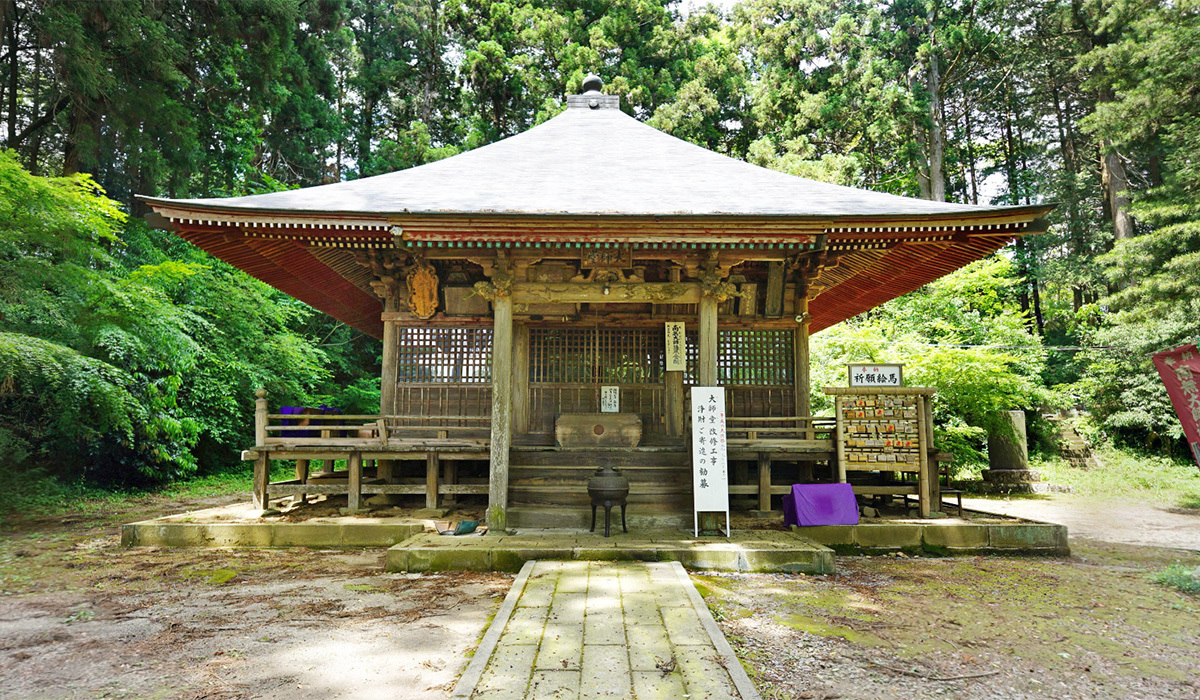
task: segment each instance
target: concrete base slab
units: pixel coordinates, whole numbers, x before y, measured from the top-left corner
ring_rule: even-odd
[[[850,526],[792,527],[796,532],[842,553],[860,552],[923,551],[935,554],[1011,553],[1065,556],[1069,555],[1067,528],[1059,524],[1001,519],[990,521],[965,521],[954,517],[932,520],[915,520],[895,522],[871,522]]]
[[[127,546],[193,547],[229,548],[250,547],[303,547],[328,548],[389,547],[424,531],[424,524],[418,521],[395,518],[343,517],[315,517],[302,522],[285,522],[261,518],[262,511],[253,509],[248,503],[191,512],[128,524],[122,526],[122,545]]]
[[[735,531],[732,537],[694,537],[679,531],[664,530],[616,535],[610,538],[580,530],[541,530],[491,537],[452,537],[423,533],[390,547],[385,558],[387,571],[475,570],[516,571],[528,560],[623,561],[677,561],[688,569],[711,571],[834,573],[834,551],[795,533],[780,531]]]

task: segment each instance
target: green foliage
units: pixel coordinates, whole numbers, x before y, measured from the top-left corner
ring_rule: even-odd
[[[1176,564],[1167,567],[1151,576],[1151,580],[1160,585],[1176,589],[1183,593],[1196,595],[1200,593],[1200,570],[1180,564]]]
[[[1012,295],[1011,261],[996,256],[973,264],[915,292],[813,337],[812,345],[813,387],[847,385],[846,364],[857,362],[903,362],[905,385],[937,387],[934,406],[937,443],[954,455],[959,466],[985,462],[983,449],[988,432],[1003,429],[997,412],[1015,409],[1040,409],[1050,398],[1040,382],[1046,356],[1039,339],[1031,335]],[[820,394],[813,396],[814,410],[828,410],[830,398]]]
[[[302,404],[329,394],[330,356],[302,331],[314,315],[311,309],[137,221],[120,229],[125,217],[85,175],[50,180],[29,175],[9,152],[0,156],[0,189],[6,206],[0,213],[0,378],[0,459],[6,471],[45,470],[72,479],[132,484],[176,479],[229,464],[250,438],[253,390],[266,387],[275,401]],[[371,399],[371,387],[356,384],[356,407]]]

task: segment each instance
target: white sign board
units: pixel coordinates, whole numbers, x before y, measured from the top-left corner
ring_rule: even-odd
[[[618,386],[601,386],[600,401],[600,409],[602,413],[618,413],[620,410],[620,392]]]
[[[698,537],[699,512],[724,512],[726,517],[726,534],[729,535],[729,501],[726,426],[725,413],[725,391],[723,387],[691,387],[692,424],[692,450],[695,533]]]
[[[686,339],[684,322],[665,322],[665,349],[666,371],[686,371]]]
[[[848,364],[849,386],[854,388],[867,387],[903,387],[902,364]]]

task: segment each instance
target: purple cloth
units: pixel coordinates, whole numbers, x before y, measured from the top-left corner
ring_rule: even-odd
[[[835,483],[831,484],[794,484],[791,493],[784,496],[783,503],[784,525],[816,526],[821,525],[856,525],[859,521],[858,509],[852,486],[847,483]]]

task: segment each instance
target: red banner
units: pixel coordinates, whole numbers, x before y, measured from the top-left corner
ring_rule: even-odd
[[[1185,436],[1198,466],[1200,466],[1200,351],[1195,344],[1189,344],[1167,351],[1154,354],[1153,361],[1163,381],[1176,412],[1182,424]]]

